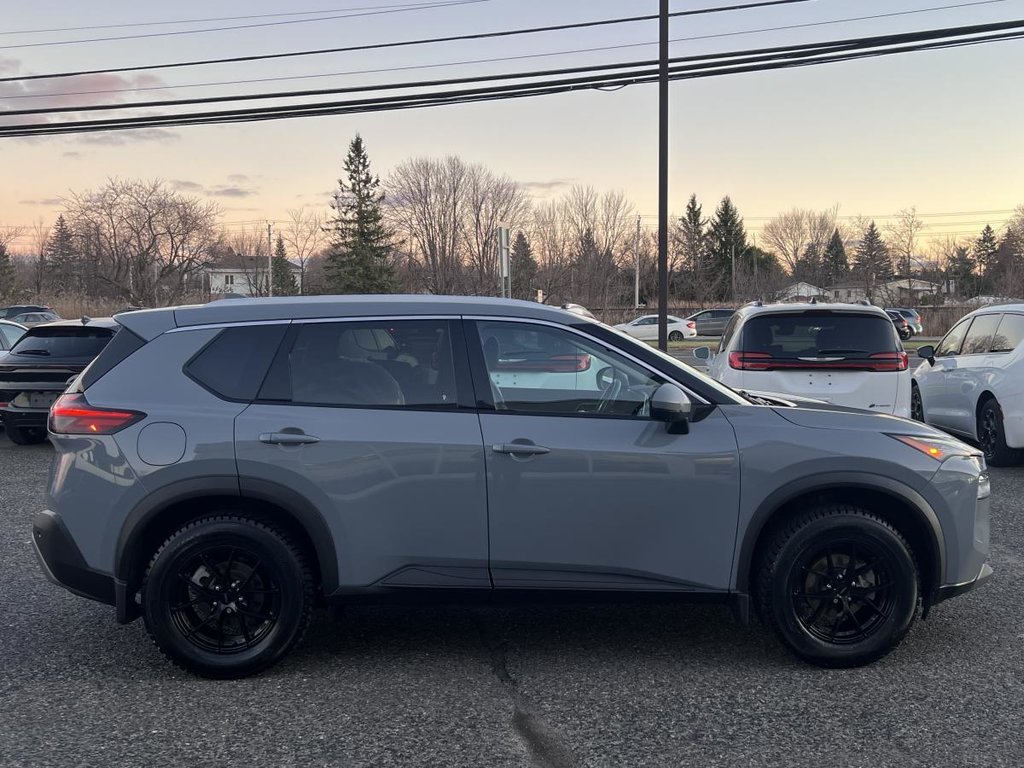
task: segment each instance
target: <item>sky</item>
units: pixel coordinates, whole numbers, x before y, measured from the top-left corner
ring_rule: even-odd
[[[929,223],[924,236],[970,235],[990,222],[997,226],[1024,197],[1024,100],[1020,98],[1024,40],[813,67],[679,82],[671,84],[670,198],[677,213],[694,192],[709,214],[722,196],[730,195],[755,235],[768,218],[793,206],[820,209],[838,204],[840,216],[886,217],[913,206]],[[179,191],[217,201],[228,229],[287,219],[287,211],[304,206],[326,208],[351,137],[362,134],[375,172],[384,178],[395,165],[413,157],[457,155],[521,182],[538,200],[559,196],[576,184],[623,191],[653,230],[657,208],[657,86],[639,85],[612,92],[590,92],[376,114],[28,139],[0,138],[0,228],[53,222],[69,194],[99,187],[109,177],[163,179]],[[406,9],[428,0],[228,0],[130,4],[115,0],[36,0],[7,6],[0,36],[0,77],[140,65],[405,40],[657,13],[658,0],[479,0],[442,7]],[[371,84],[657,58],[657,21],[598,28],[352,53],[50,80],[0,83],[0,125],[13,123],[10,109]],[[1024,18],[1024,0],[817,0],[789,5],[673,19],[673,57]],[[736,0],[671,0],[673,12],[734,4]],[[835,21],[918,10],[925,12],[840,23]]]

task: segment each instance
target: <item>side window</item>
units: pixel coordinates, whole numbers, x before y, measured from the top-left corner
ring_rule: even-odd
[[[992,341],[991,346],[991,352],[1012,352],[1024,339],[1024,315],[1010,314],[1004,314]]]
[[[998,314],[976,316],[963,342],[961,354],[965,355],[987,353],[994,334],[1001,318]]]
[[[649,397],[665,380],[601,344],[561,328],[523,323],[480,321],[477,326],[491,393],[497,410],[563,415],[586,414],[597,416],[649,416]]]
[[[726,349],[736,331],[738,324],[738,316],[734,314],[733,315],[725,327],[719,346],[718,351],[720,352]]]
[[[935,353],[936,357],[953,356],[959,354],[960,348],[970,323],[969,318],[961,321],[950,330],[937,347]]]
[[[278,357],[259,399],[315,406],[456,408],[458,404],[449,322],[442,320],[379,320],[362,322],[299,323],[292,347]]]
[[[231,327],[224,329],[184,366],[185,373],[198,383],[219,396],[228,400],[251,401],[255,398],[287,329],[287,324]],[[116,338],[125,337],[125,343],[132,347],[131,337],[121,332]],[[94,376],[91,370],[88,375]]]

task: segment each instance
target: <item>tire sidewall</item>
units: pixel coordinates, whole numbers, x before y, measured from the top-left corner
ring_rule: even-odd
[[[164,545],[153,560],[143,588],[143,615],[148,631],[163,652],[181,666],[209,677],[239,677],[255,673],[277,662],[299,638],[304,630],[307,597],[302,566],[292,554],[285,542],[268,529],[243,521],[221,520],[203,523],[179,532]],[[235,653],[219,654],[199,648],[183,637],[171,618],[170,601],[175,599],[179,571],[195,553],[210,546],[225,545],[242,545],[261,559],[281,590],[280,613],[272,630],[254,648]]]
[[[918,575],[912,555],[900,539],[885,525],[869,517],[850,515],[833,515],[811,522],[800,529],[783,545],[773,570],[770,587],[771,610],[776,628],[795,653],[805,659],[830,666],[853,666],[869,662],[883,655],[901,640],[909,628],[916,614],[919,591]],[[831,644],[813,636],[802,626],[793,607],[791,579],[794,569],[799,567],[810,551],[829,541],[853,541],[887,555],[887,565],[896,581],[894,588],[894,605],[889,619],[863,641],[848,645]]]

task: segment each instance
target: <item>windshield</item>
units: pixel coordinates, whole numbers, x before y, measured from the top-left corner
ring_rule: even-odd
[[[33,355],[43,357],[71,357],[92,358],[99,354],[113,336],[113,329],[99,327],[59,326],[50,326],[29,330],[12,349],[12,354]]]
[[[738,392],[693,367],[655,347],[638,340],[616,328],[606,326],[609,331],[613,332],[627,351],[631,348],[639,348],[651,352],[689,376],[698,379],[702,384],[719,392],[728,399],[741,404],[747,404],[752,401]]]

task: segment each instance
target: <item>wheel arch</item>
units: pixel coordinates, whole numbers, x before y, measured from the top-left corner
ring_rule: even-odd
[[[291,535],[312,558],[312,563],[319,588],[326,594],[336,589],[338,579],[337,558],[334,540],[326,521],[314,505],[290,489],[265,481],[245,482],[240,489],[238,477],[227,477],[185,481],[162,488],[134,509],[122,527],[115,552],[115,579],[125,584],[128,594],[133,594],[141,584],[150,557],[169,535],[189,522],[209,514],[229,510],[235,513],[272,523]]]
[[[758,561],[764,548],[776,530],[787,521],[810,507],[826,503],[841,503],[864,508],[880,516],[894,526],[908,541],[918,562],[925,605],[929,605],[942,582],[945,566],[945,543],[938,517],[925,498],[899,481],[883,477],[853,473],[836,473],[803,479],[780,488],[763,501],[753,515],[740,544],[735,581],[736,591],[751,595]]]

